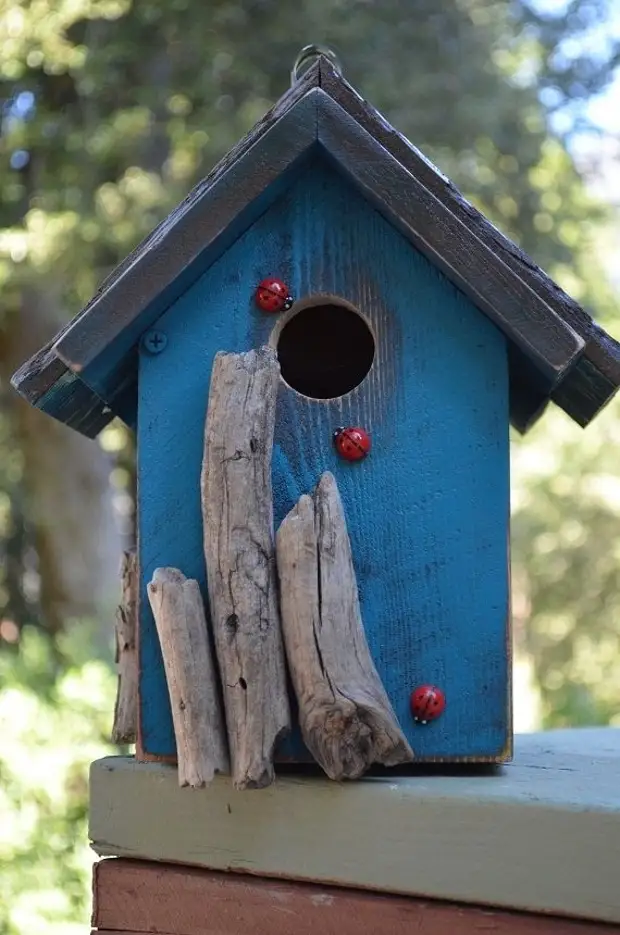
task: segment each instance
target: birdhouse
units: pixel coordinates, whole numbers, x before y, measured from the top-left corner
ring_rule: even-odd
[[[594,418],[620,385],[620,345],[461,195],[448,179],[349,86],[329,57],[319,56],[268,114],[106,280],[88,306],[14,376],[15,389],[40,410],[93,438],[116,416],[136,431],[138,457],[138,560],[127,559],[121,629],[137,609],[138,697],[137,758],[179,760],[183,781],[195,786],[229,765],[238,787],[266,786],[280,763],[315,761],[334,779],[356,778],[376,763],[395,769],[411,761],[503,762],[511,757],[510,511],[509,426],[525,433],[552,401],[583,427]]]

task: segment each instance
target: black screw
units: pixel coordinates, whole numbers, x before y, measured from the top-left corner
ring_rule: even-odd
[[[142,343],[143,348],[149,353],[155,355],[160,353],[165,349],[168,340],[166,334],[159,330],[154,329],[149,331],[143,336]]]

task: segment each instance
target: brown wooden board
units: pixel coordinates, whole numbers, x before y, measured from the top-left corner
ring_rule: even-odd
[[[339,935],[373,935],[380,932],[394,935],[479,935],[601,935],[620,931],[620,926],[503,911],[309,884],[285,882],[252,876],[199,870],[175,865],[109,858],[95,865],[93,926],[103,933],[156,933],[160,935]]]

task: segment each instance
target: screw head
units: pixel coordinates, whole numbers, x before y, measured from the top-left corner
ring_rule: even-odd
[[[160,353],[165,349],[168,340],[165,333],[157,329],[153,329],[145,333],[142,339],[142,346],[149,354],[156,355]]]

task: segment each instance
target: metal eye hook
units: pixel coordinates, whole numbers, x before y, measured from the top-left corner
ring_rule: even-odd
[[[300,51],[295,61],[291,74],[291,86],[297,83],[313,62],[317,58],[322,55],[328,59],[339,74],[342,74],[342,66],[338,57],[333,50],[326,46],[318,44],[309,44]]]

